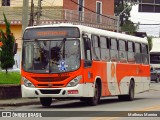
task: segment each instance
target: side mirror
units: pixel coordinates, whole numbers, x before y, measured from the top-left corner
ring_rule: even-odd
[[[18,44],[16,43],[14,43],[13,49],[13,53],[16,54],[17,52]]]

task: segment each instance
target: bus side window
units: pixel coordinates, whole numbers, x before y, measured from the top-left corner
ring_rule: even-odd
[[[148,64],[149,62],[148,57],[149,59],[148,49],[148,45],[142,43],[141,47],[142,45],[142,60],[143,64]]]
[[[127,42],[127,46],[128,54],[127,52],[128,59],[128,63],[135,63],[135,57],[134,50],[135,52],[134,47],[134,43],[130,41]]]
[[[88,67],[92,65],[92,61],[91,48],[91,40],[88,38],[83,38],[84,42],[84,56],[85,54],[84,58],[85,56],[85,60],[84,63],[85,61],[84,66],[87,67]]]
[[[111,60],[113,62],[118,62],[118,57],[119,59],[118,54],[118,48],[117,50],[118,47],[117,40],[113,38],[111,38],[110,44],[111,44],[110,48]]]
[[[141,50],[141,44],[139,43],[135,43],[135,55],[136,63],[142,63]]]
[[[100,46],[101,50],[100,48],[101,52],[101,60],[105,61],[109,61],[110,60],[110,56],[108,46],[108,39],[105,37],[100,37]]]
[[[100,43],[99,36],[93,35],[92,34],[92,39],[93,53],[93,59],[96,60],[100,60],[100,55],[101,57],[100,52]]]
[[[126,48],[126,42],[123,40],[119,40],[119,59],[121,63],[126,63],[127,61]]]

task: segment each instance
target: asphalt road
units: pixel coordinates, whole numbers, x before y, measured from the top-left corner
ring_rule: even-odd
[[[112,97],[102,98],[100,104],[96,106],[88,106],[86,102],[81,102],[78,100],[71,100],[59,101],[54,103],[49,107],[43,107],[40,105],[32,105],[13,107],[15,106],[9,107],[4,107],[3,110],[6,111],[40,111],[46,111],[44,113],[46,113],[47,110],[49,115],[50,113],[53,117],[54,114],[58,116],[59,117],[55,118],[56,120],[69,119],[75,119],[76,116],[76,120],[81,119],[83,115],[83,119],[90,120],[131,120],[140,118],[142,120],[155,120],[159,120],[160,118],[156,117],[156,113],[160,114],[160,83],[156,83],[152,82],[150,88],[151,89],[147,92],[142,93],[138,94],[135,95],[135,100],[133,101],[118,101],[118,97]],[[146,113],[152,116],[149,117],[140,117],[141,113]],[[134,117],[128,117],[126,116],[130,114],[135,115]],[[108,114],[112,115],[112,117],[109,117]],[[134,113],[130,113],[130,111],[134,111]],[[70,117],[73,115],[75,117]],[[87,112],[82,112],[85,111]],[[106,111],[108,112],[103,112]],[[123,112],[126,111],[128,112]]]

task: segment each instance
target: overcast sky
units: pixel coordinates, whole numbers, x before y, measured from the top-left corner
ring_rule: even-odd
[[[131,13],[131,17],[130,19],[135,23],[141,22],[139,23],[141,24],[160,24],[160,13],[150,13],[142,12],[138,12],[138,5],[134,6],[133,5]],[[158,37],[160,33],[160,25],[140,25],[139,29],[138,31],[142,32],[146,32],[148,36],[149,35],[150,35]]]

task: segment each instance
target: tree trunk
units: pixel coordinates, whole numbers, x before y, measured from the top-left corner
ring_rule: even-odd
[[[6,75],[8,73],[8,69],[6,67]]]

